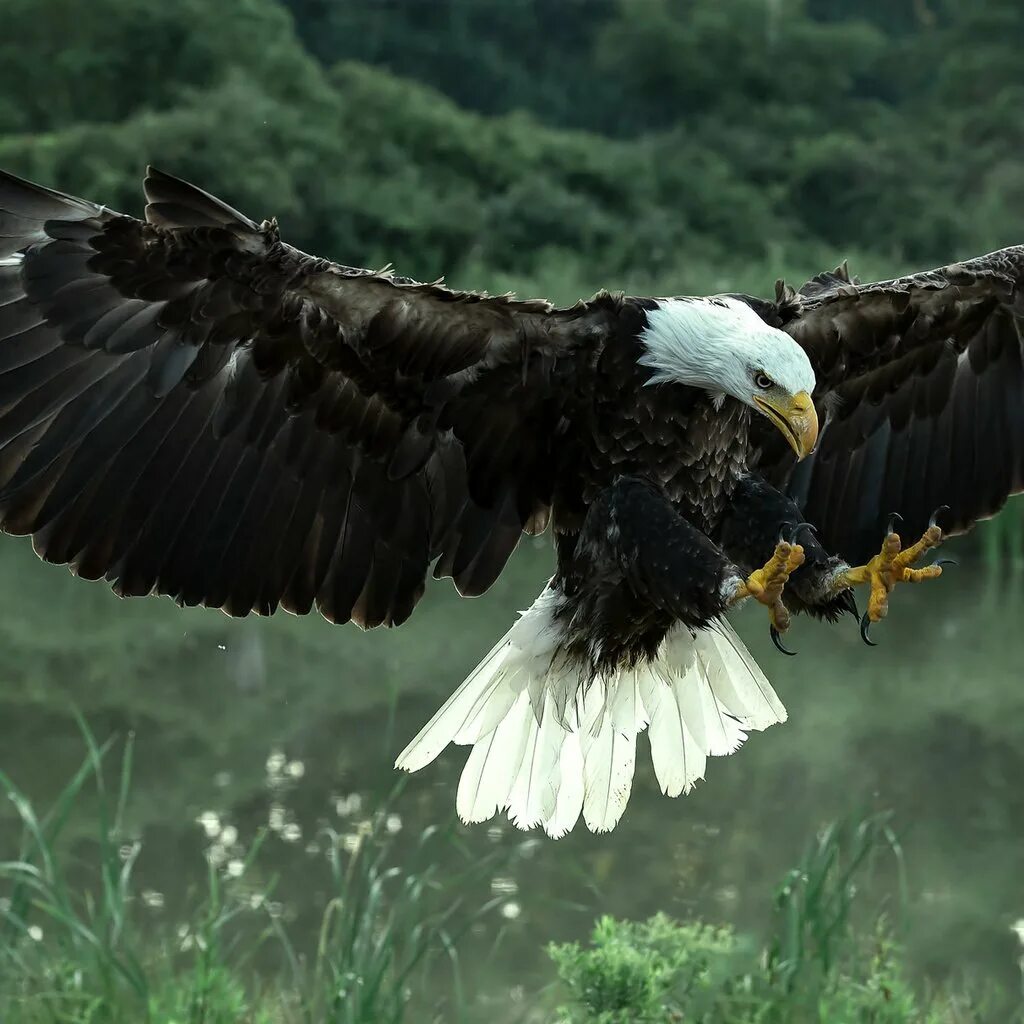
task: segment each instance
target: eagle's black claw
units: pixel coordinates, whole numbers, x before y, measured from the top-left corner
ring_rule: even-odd
[[[877,646],[877,643],[870,639],[869,630],[871,623],[868,613],[867,612],[861,617],[860,624],[860,631],[863,642],[869,646]]]
[[[898,512],[892,512],[889,517],[886,531],[886,535],[893,534],[895,531],[895,525],[898,520],[901,524],[903,522],[903,518]]]
[[[800,522],[795,524],[783,523],[778,534],[777,543],[786,543],[794,545],[798,542],[799,533],[805,528],[810,530],[814,534],[815,528],[812,523]]]
[[[792,528],[790,543],[796,544],[797,542],[801,531],[805,529],[810,530],[813,536],[815,532],[815,528],[813,524],[806,522],[799,522]]]
[[[938,525],[937,520],[938,517],[941,513],[950,511],[950,506],[946,505],[941,505],[931,515],[928,526],[933,527]]]
[[[773,624],[770,628],[770,636],[775,647],[783,654],[789,656],[796,656],[797,652],[787,649],[782,642],[780,632]]]
[[[957,560],[950,558],[938,558],[933,564],[936,566],[943,566],[948,565],[957,566],[958,564]]]

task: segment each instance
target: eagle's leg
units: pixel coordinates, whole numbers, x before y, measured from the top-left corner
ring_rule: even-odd
[[[803,546],[795,542],[795,535],[793,541],[780,537],[772,554],[764,566],[754,571],[738,585],[732,596],[731,603],[735,603],[750,596],[766,606],[769,612],[772,638],[778,648],[785,653],[791,653],[781,646],[780,635],[788,630],[791,620],[790,613],[782,600],[782,595],[792,573],[803,564],[805,557]]]
[[[826,551],[815,535],[813,528],[804,523],[801,510],[794,500],[773,487],[760,477],[751,474],[741,478],[733,491],[730,504],[719,525],[717,538],[730,557],[747,572],[764,562],[767,569],[779,553],[779,539],[801,549],[801,557],[795,568],[786,567],[791,576],[779,586],[779,580],[775,581],[776,600],[771,602],[772,614],[771,636],[777,648],[788,654],[781,644],[780,635],[791,614],[803,612],[834,621],[845,612],[856,614],[851,588],[837,582],[838,575],[848,566],[842,559]],[[756,570],[752,575],[755,584],[762,582]]]
[[[900,537],[894,530],[896,516],[890,517],[889,525],[879,553],[863,565],[846,569],[839,576],[837,582],[841,586],[871,585],[867,609],[861,620],[861,634],[866,643],[872,645],[868,632],[870,625],[879,621],[887,615],[889,595],[898,583],[910,582],[914,583],[936,578],[942,574],[942,566],[952,560],[943,560],[918,569],[911,568],[929,550],[936,547],[942,542],[943,534],[934,514],[927,528],[918,541],[904,549]]]

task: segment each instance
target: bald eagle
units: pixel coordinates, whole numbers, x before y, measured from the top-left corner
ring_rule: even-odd
[[[783,705],[724,617],[728,609],[749,598],[766,605],[777,645],[796,611],[831,620],[855,610],[853,587],[871,588],[862,631],[883,616],[895,585],[939,576],[941,565],[913,566],[948,533],[962,531],[1024,487],[1024,372],[1020,328],[1024,246],[883,283],[859,284],[841,266],[794,291],[780,282],[773,297],[642,298],[602,292],[571,307],[465,292],[316,259],[281,241],[276,221],[257,223],[198,188],[150,169],[144,221],[4,174],[0,176],[0,524],[10,534],[31,535],[38,555],[131,596],[158,594],[239,614],[318,611],[332,622],[396,626],[409,618],[431,575],[451,578],[462,595],[481,595],[497,579],[522,534],[552,533],[557,568],[540,595],[399,757],[398,767],[415,772],[453,742],[472,746],[458,789],[457,808],[467,822],[505,811],[516,825],[562,836],[582,817],[595,832],[615,826],[631,792],[637,735],[647,729],[657,780],[672,797],[704,777],[707,757],[732,753],[749,733],[785,719]],[[916,542],[904,548],[887,512],[898,511]]]

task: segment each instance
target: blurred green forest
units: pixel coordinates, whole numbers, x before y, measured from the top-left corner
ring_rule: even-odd
[[[309,251],[365,266],[393,262],[410,275],[490,288],[513,285],[566,300],[601,285],[680,292],[742,287],[764,289],[780,274],[795,278],[847,257],[863,276],[928,265],[1024,238],[1024,64],[1019,57],[1024,8],[1015,0],[968,4],[944,0],[517,0],[231,0],[213,5],[205,0],[4,0],[4,31],[0,46],[0,164],[29,177],[138,213],[141,170],[148,161],[198,182],[256,217],[278,215],[288,240]]]

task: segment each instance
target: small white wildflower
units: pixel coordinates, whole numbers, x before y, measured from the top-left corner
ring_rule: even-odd
[[[362,806],[361,794],[353,793],[343,797],[337,798],[335,802],[335,811],[339,817],[347,817],[359,813]]]
[[[402,821],[400,816],[396,813],[390,813],[385,820],[385,829],[390,834],[396,834],[402,829]]]
[[[37,925],[28,926],[27,933],[29,938],[36,942],[40,942],[42,939],[44,934],[42,928]]]
[[[228,856],[227,851],[220,843],[214,843],[205,852],[207,861],[214,867],[219,867],[226,861]]]
[[[298,779],[303,777],[305,773],[305,766],[303,762],[299,760],[294,760],[287,763],[285,770],[286,772],[291,778]]]
[[[243,860],[239,859],[232,859],[227,864],[227,874],[231,877],[236,878],[241,877],[245,869],[245,864]]]
[[[302,838],[302,831],[299,825],[295,823],[287,823],[281,830],[281,838],[287,842],[295,842]]]
[[[207,836],[212,838],[218,835],[222,828],[219,816],[216,812],[209,810],[203,812],[196,820],[204,830]]]
[[[510,920],[515,920],[521,915],[521,907],[516,901],[510,901],[502,905],[501,911],[502,916]]]
[[[219,841],[227,847],[231,847],[237,842],[238,836],[238,831],[236,827],[229,825],[224,828],[220,834]]]

